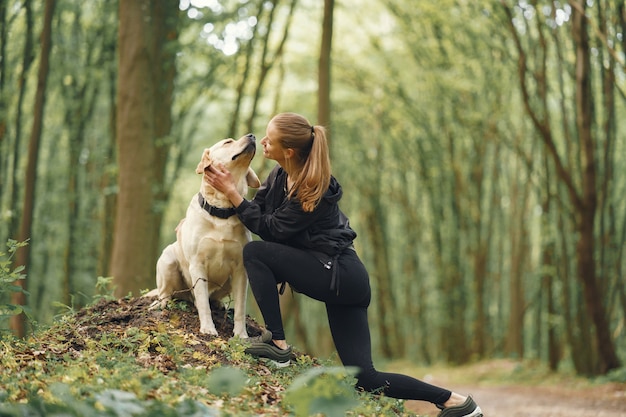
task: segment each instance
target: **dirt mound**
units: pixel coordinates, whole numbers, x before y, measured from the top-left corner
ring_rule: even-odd
[[[233,310],[227,308],[221,303],[211,301],[212,316],[219,336],[204,335],[199,332],[200,324],[197,310],[192,303],[181,301],[171,302],[167,308],[150,310],[149,307],[155,299],[151,297],[141,297],[112,300],[102,300],[69,316],[49,330],[36,337],[42,348],[36,351],[29,349],[21,353],[24,359],[31,355],[36,360],[38,352],[56,356],[59,360],[63,360],[64,355],[79,356],[93,341],[118,349],[125,350],[136,355],[137,362],[146,367],[153,366],[165,373],[177,369],[176,362],[194,366],[211,367],[218,364],[225,365],[234,365],[221,348],[216,350],[216,344],[228,343],[233,333]],[[165,338],[171,339],[176,338],[184,339],[187,346],[193,346],[193,352],[187,353],[182,357],[172,358],[165,349],[160,348]],[[247,329],[250,336],[260,335],[262,327],[252,319],[247,317]],[[140,344],[144,349],[137,349]]]
[[[140,297],[138,298],[127,298],[116,300],[101,300],[95,304],[80,311],[75,316],[75,322],[80,325],[80,331],[89,336],[93,336],[93,332],[99,333],[103,331],[112,332],[133,327],[145,329],[156,329],[159,325],[169,322],[175,322],[178,329],[191,334],[196,334],[200,339],[211,340],[212,336],[200,334],[200,324],[197,310],[193,304],[185,301],[175,301],[170,308],[149,310],[149,307],[155,299],[151,297]],[[211,301],[211,310],[214,323],[220,337],[227,340],[232,336],[233,328],[233,309],[228,309],[220,302]],[[261,327],[251,318],[247,317],[247,329],[250,336],[261,334]]]

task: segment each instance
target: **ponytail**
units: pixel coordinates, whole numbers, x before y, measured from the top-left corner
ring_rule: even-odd
[[[329,187],[331,174],[329,150],[326,135],[326,129],[322,126],[311,125],[303,116],[293,113],[281,113],[273,118],[272,121],[280,132],[279,140],[284,148],[292,148],[295,152],[296,163],[301,167],[295,172],[294,185],[289,192],[289,198],[296,193],[304,212],[312,212],[319,203]]]

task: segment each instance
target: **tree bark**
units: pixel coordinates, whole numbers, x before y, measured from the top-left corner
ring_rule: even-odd
[[[572,23],[572,28],[576,51],[575,85],[576,89],[576,107],[577,117],[576,122],[581,145],[582,187],[581,205],[577,211],[577,225],[578,229],[577,256],[578,276],[583,285],[585,304],[595,326],[597,347],[600,357],[603,373],[621,366],[611,336],[608,322],[602,302],[604,298],[600,290],[595,269],[595,237],[594,230],[597,202],[596,166],[595,157],[595,142],[592,131],[593,115],[593,99],[591,81],[590,45],[587,30],[587,19],[584,14],[586,2],[582,0],[577,0],[579,7],[574,7]]]
[[[3,201],[5,197],[4,192],[6,185],[6,181],[9,177],[7,169],[9,154],[6,140],[7,118],[7,109],[8,105],[5,93],[7,60],[6,48],[8,43],[7,38],[7,20],[6,16],[7,8],[7,1],[0,1],[0,56],[3,57],[0,61],[0,207],[3,207]],[[0,239],[2,236],[2,230],[0,227]]]
[[[322,36],[319,60],[318,73],[318,110],[317,123],[328,128],[327,133],[327,139],[330,140],[331,136],[331,103],[330,99],[331,87],[331,58],[332,46],[333,24],[334,0],[324,0],[324,12]]]
[[[11,182],[9,203],[12,213],[9,223],[7,232],[9,237],[17,236],[19,232],[19,222],[20,216],[24,208],[19,205],[19,188],[18,180],[19,162],[19,156],[23,151],[21,143],[22,141],[22,126],[23,104],[27,89],[27,81],[29,72],[32,65],[34,54],[33,26],[34,26],[32,7],[30,0],[26,0],[23,5],[25,14],[26,23],[24,44],[21,69],[18,79],[18,94],[15,121],[14,142],[12,148],[12,156],[11,171],[8,177]]]
[[[165,0],[121,0],[119,8],[119,73],[118,78],[116,135],[118,147],[118,163],[119,167],[118,192],[114,239],[110,271],[113,278],[116,296],[124,296],[130,293],[138,295],[141,289],[155,287],[155,266],[158,255],[159,231],[164,206],[162,185],[169,144],[167,137],[171,128],[171,106],[174,70],[173,48],[168,43],[176,39],[175,19],[171,17],[171,3]]]
[[[56,0],[46,0],[41,38],[40,64],[38,72],[37,83],[33,113],[33,124],[29,142],[24,195],[24,201],[18,241],[23,242],[29,239],[32,233],[32,225],[34,209],[37,166],[40,142],[43,128],[44,111],[46,98],[45,94],[47,85],[49,70],[49,61],[52,44],[52,22]],[[17,249],[14,266],[24,266],[27,274],[30,255],[30,245]],[[23,313],[12,317],[10,327],[17,337],[25,336],[25,317]],[[10,299],[13,305],[26,305],[25,292],[15,292]],[[17,282],[24,290],[28,287],[25,279]]]
[[[516,29],[512,24],[513,18],[512,11],[505,3],[501,2],[507,15],[510,30],[519,54],[518,61],[518,70],[524,106],[554,164],[558,179],[565,189],[574,213],[576,234],[576,274],[583,289],[584,303],[595,333],[595,348],[599,354],[600,369],[592,372],[605,372],[620,366],[603,304],[603,294],[599,285],[594,258],[596,249],[594,229],[598,202],[597,189],[597,172],[595,153],[597,142],[593,134],[593,93],[591,79],[591,52],[585,10],[587,3],[583,0],[571,1],[572,9],[572,37],[575,50],[574,71],[575,111],[576,130],[579,147],[577,154],[580,171],[575,171],[576,163],[564,163],[565,158],[560,155],[550,124],[547,97],[545,52],[542,66],[533,73],[535,78],[543,80],[538,85],[536,93],[542,102],[539,110],[533,108],[530,88],[527,80],[531,72],[527,66],[527,58]],[[541,29],[539,28],[542,50],[547,48]],[[570,159],[575,156],[568,147]],[[580,181],[576,181],[578,174]]]

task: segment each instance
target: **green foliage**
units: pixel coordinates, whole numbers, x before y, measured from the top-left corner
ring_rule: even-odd
[[[216,367],[209,375],[207,381],[207,388],[210,392],[220,396],[224,395],[235,396],[239,394],[243,389],[248,378],[244,372],[240,369],[228,366],[223,367]]]
[[[602,376],[597,378],[597,382],[602,383],[626,383],[626,367],[620,367],[622,368],[615,369],[606,374]]]
[[[330,367],[326,368],[314,368],[297,377],[290,386],[285,396],[285,403],[293,407],[296,417],[306,417],[311,415],[322,414],[328,416],[336,416],[343,415],[358,405],[353,376],[357,370],[341,367]]]
[[[28,340],[14,339],[10,343],[0,341],[0,416],[157,416],[254,416],[260,414],[278,416],[292,415],[291,407],[300,416],[310,414],[389,417],[404,414],[401,402],[363,393],[358,394],[354,388],[354,370],[329,366],[310,356],[299,353],[292,365],[286,368],[275,368],[245,353],[245,346],[235,337],[210,337],[187,330],[191,320],[197,325],[197,313],[188,309],[167,309],[167,320],[158,312],[148,309],[150,299],[140,298],[131,300],[101,301],[79,311],[68,310],[51,328],[39,328]]]
[[[0,334],[5,330],[1,324],[9,317],[24,313],[29,317],[30,312],[27,306],[17,305],[2,301],[14,293],[26,293],[22,287],[16,284],[17,281],[26,279],[26,275],[22,273],[25,267],[21,265],[12,269],[13,257],[18,249],[27,245],[27,242],[18,242],[12,239],[8,239],[6,244],[7,248],[7,252],[0,252]]]
[[[94,295],[94,303],[102,299],[107,300],[114,300],[115,298],[113,294],[116,288],[113,284],[113,277],[105,277],[99,276],[97,279],[96,286],[97,294]]]
[[[104,391],[86,399],[77,398],[72,395],[70,386],[63,384],[54,384],[50,390],[53,395],[53,400],[44,400],[36,394],[32,395],[26,403],[17,404],[5,403],[0,404],[0,416],[4,417],[21,416],[75,416],[80,417],[84,416],[103,417],[151,416],[176,417],[211,417],[218,416],[219,412],[197,401],[186,399],[173,405],[166,404],[151,400],[139,400],[136,395],[128,392],[112,389]]]

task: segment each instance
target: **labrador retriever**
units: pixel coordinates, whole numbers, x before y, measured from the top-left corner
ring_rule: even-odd
[[[200,192],[192,197],[184,218],[176,229],[176,241],[165,248],[157,262],[156,275],[158,299],[151,305],[164,307],[171,298],[187,299],[194,302],[199,314],[201,334],[218,335],[212,318],[209,299],[220,300],[231,293],[234,301],[234,335],[243,338],[247,337],[245,320],[246,316],[247,278],[243,263],[242,254],[243,246],[251,240],[251,234],[239,220],[232,205],[224,195],[210,186],[205,179],[204,173],[212,163],[220,163],[229,170],[241,195],[245,195],[249,186],[255,188],[260,187],[260,180],[249,165],[256,152],[256,140],[254,135],[248,134],[237,140],[224,139],[204,151],[195,173],[203,174]]]

